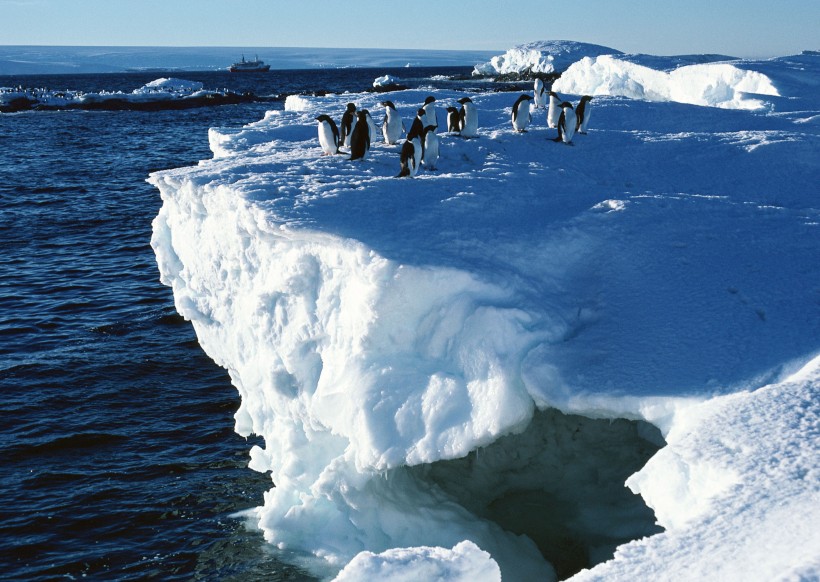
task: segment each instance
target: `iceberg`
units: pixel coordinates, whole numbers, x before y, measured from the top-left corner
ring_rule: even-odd
[[[606,54],[620,54],[620,51],[611,48],[593,44],[562,40],[550,40],[527,43],[511,48],[502,55],[495,55],[490,61],[475,65],[473,75],[482,75],[491,76],[509,74],[519,74],[527,72],[549,74],[562,72],[570,65],[584,57],[593,57]]]
[[[173,78],[159,78],[140,87],[129,93],[118,91],[83,92],[67,90],[55,90],[15,87],[0,87],[0,114],[28,110],[96,109],[115,110],[152,110],[188,108],[237,103],[258,99],[250,94],[239,94],[225,90],[204,90],[203,83]]]
[[[778,94],[766,109],[699,107],[672,99],[647,102],[613,94],[594,98],[591,128],[571,147],[551,141],[555,134],[537,114],[527,134],[511,128],[509,93],[470,93],[482,120],[476,140],[441,133],[439,170],[397,180],[400,147],[375,140],[366,162],[321,155],[314,118],[324,112],[338,119],[348,101],[375,112],[384,96],[368,93],[303,97],[243,128],[213,128],[209,135],[214,157],[192,166],[150,175],[163,200],[151,237],[162,282],[172,287],[177,311],[192,322],[202,349],[228,372],[241,397],[234,428],[241,435],[261,435],[265,445],[250,448],[250,468],[270,474],[273,486],[251,513],[269,542],[288,555],[304,556],[316,576],[349,581],[381,573],[396,581],[434,576],[495,580],[607,580],[723,578],[808,579],[820,575],[820,454],[820,262],[820,211],[817,207],[820,139],[820,102],[812,85],[820,70],[820,58],[808,55],[743,64],[767,77]],[[408,119],[430,92],[409,89],[387,95]],[[458,90],[435,91],[440,107],[458,102]]]

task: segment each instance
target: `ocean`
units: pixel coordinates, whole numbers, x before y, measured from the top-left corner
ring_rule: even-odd
[[[203,82],[206,89],[224,88],[271,97],[272,101],[173,111],[35,111],[0,115],[0,385],[2,389],[0,436],[0,570],[5,580],[97,579],[102,580],[312,580],[307,574],[280,561],[260,533],[235,514],[261,504],[263,492],[272,487],[270,478],[247,468],[250,443],[232,432],[239,398],[226,373],[202,353],[191,326],[176,313],[171,290],[160,283],[151,243],[152,221],[161,205],[158,191],[144,180],[152,171],[189,165],[210,157],[207,134],[211,126],[239,126],[261,119],[267,109],[282,109],[285,94],[365,90],[377,76],[392,74],[411,86],[469,82],[470,67],[424,69],[338,69],[274,71],[263,75],[232,75],[226,72],[136,73],[0,77],[0,86],[95,91],[130,91],[163,76]]]

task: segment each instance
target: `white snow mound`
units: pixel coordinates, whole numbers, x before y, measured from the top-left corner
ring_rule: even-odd
[[[463,541],[450,550],[439,547],[397,548],[378,554],[365,551],[356,556],[336,577],[334,582],[354,582],[364,580],[377,580],[395,582],[414,582],[420,580],[447,580],[451,582],[501,582],[501,574],[498,565],[489,555],[470,541]]]
[[[740,69],[731,63],[713,63],[682,66],[670,72],[664,72],[626,61],[610,55],[603,55],[593,58],[585,57],[571,65],[553,85],[553,90],[559,93],[620,96],[651,101],[674,102],[731,109],[742,109],[753,110],[765,107],[765,103],[759,99],[749,98],[748,94],[779,96],[779,92],[767,76],[759,72]]]

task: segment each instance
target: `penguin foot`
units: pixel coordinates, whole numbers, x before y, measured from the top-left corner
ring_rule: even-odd
[[[554,138],[553,137],[551,141],[556,142],[561,142],[562,140],[561,136]]]

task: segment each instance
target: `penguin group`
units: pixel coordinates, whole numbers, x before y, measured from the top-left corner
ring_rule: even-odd
[[[582,96],[576,109],[569,101],[565,101],[554,92],[546,89],[542,80],[537,78],[534,82],[533,97],[526,93],[517,98],[511,109],[511,123],[514,130],[520,133],[525,133],[532,120],[531,102],[536,109],[546,109],[547,128],[557,129],[557,136],[551,140],[571,145],[575,133],[586,134],[589,121],[590,101],[594,98],[589,95]]]
[[[548,98],[547,117],[547,128],[557,129],[557,135],[552,141],[571,144],[575,133],[586,134],[589,121],[590,102],[594,97],[587,95],[582,96],[576,109],[569,101],[564,101],[553,90],[547,93]],[[538,80],[534,88],[538,91]]]
[[[400,171],[397,177],[411,177],[416,175],[422,166],[429,171],[436,170],[439,159],[440,144],[437,132],[439,126],[436,99],[431,95],[426,98],[419,108],[408,131],[403,119],[392,101],[383,101],[379,104],[384,107],[385,113],[380,130],[386,144],[396,146],[404,133],[406,137],[401,145],[400,158]],[[324,155],[342,154],[341,147],[349,148],[350,161],[365,160],[378,130],[368,109],[357,109],[356,103],[348,103],[341,117],[339,126],[328,114],[317,115],[319,143]],[[478,133],[478,116],[475,106],[469,97],[457,100],[461,108],[447,107],[447,132],[466,138],[476,137]]]
[[[400,170],[397,177],[414,177],[422,167],[431,171],[437,169],[440,149],[437,101],[432,94],[421,103],[408,131],[401,115],[391,100],[379,102],[385,112],[380,131],[387,145],[398,145],[402,135],[406,135],[400,149]],[[560,98],[555,92],[546,89],[541,79],[535,79],[533,95],[523,94],[513,104],[511,112],[511,123],[515,132],[526,133],[532,121],[533,108],[546,110],[547,128],[557,129],[557,136],[551,140],[571,145],[575,133],[586,134],[589,121],[592,96],[584,95],[576,107]],[[342,154],[341,147],[349,148],[350,161],[366,159],[378,129],[368,109],[358,110],[355,103],[348,103],[338,126],[329,115],[323,114],[314,118],[318,123],[318,139],[324,155]],[[446,106],[446,125],[448,133],[468,139],[478,136],[478,111],[469,96],[456,100],[460,107]]]

